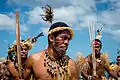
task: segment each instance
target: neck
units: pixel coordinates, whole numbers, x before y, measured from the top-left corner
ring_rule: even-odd
[[[21,65],[24,66],[25,62],[26,62],[27,58],[21,60]]]
[[[53,49],[54,48],[49,47],[48,47],[47,51],[48,51],[49,56],[55,60],[62,58],[61,57],[61,55],[57,53],[58,52]]]

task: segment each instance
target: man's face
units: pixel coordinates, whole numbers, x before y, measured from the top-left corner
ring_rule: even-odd
[[[28,47],[24,45],[22,46],[21,47],[21,58],[23,59],[27,58],[28,52]]]
[[[58,34],[53,42],[53,46],[54,48],[57,52],[58,53],[61,55],[64,55],[65,54],[68,47],[71,36],[69,32],[70,31],[63,30],[65,31],[62,31],[59,33]]]
[[[95,54],[99,54],[100,52],[100,43],[98,41],[94,41],[93,43],[95,52]]]
[[[96,45],[94,46],[95,48],[95,53],[98,54],[100,53],[100,45]]]
[[[118,61],[120,64],[120,57],[118,57],[117,59],[117,63]]]

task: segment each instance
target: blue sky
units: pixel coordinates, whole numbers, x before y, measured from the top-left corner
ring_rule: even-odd
[[[54,10],[54,22],[60,21],[65,22],[72,27],[75,33],[73,38],[70,42],[69,49],[68,47],[67,53],[72,59],[76,59],[74,58],[76,57],[78,52],[80,52],[85,56],[86,56],[91,53],[90,42],[88,27],[88,21],[94,22],[95,26],[95,30],[99,29],[103,26],[101,42],[103,43],[102,52],[108,52],[109,58],[110,60],[115,61],[116,61],[117,52],[117,48],[120,48],[120,15],[119,17],[120,11],[120,1],[118,0],[0,0],[0,45],[1,43],[0,50],[0,57],[5,57],[7,56],[8,44],[12,44],[15,40],[16,39],[15,32],[15,11],[17,10],[19,11],[20,29],[21,39],[26,39],[26,38],[35,36],[42,32],[46,35],[44,36],[39,38],[33,49],[28,53],[31,54],[38,52],[47,48],[47,32],[50,26],[50,24],[43,21],[39,15],[43,13],[41,7],[47,5],[45,4],[49,4]]]

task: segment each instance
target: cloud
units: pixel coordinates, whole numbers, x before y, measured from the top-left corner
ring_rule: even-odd
[[[15,33],[15,26],[16,28],[15,21],[15,14],[11,12],[7,15],[5,14],[0,14],[0,30],[6,30],[10,32],[10,34],[14,35]],[[21,23],[20,26],[20,31],[21,35],[25,35],[28,31],[28,28],[26,24]]]
[[[54,1],[46,0],[25,0],[27,1],[21,0],[8,0],[10,4],[11,3],[14,3],[22,5],[30,6],[31,8],[31,5],[34,6],[33,9],[27,12],[24,13],[26,13],[28,17],[28,22],[26,23],[33,24],[41,24],[46,25],[45,21],[42,20],[40,16],[43,12],[41,8],[41,6],[45,6],[46,4],[50,4],[54,9],[54,22],[59,21],[63,21],[65,22],[74,28],[74,30],[81,30],[81,28],[86,28],[88,25],[88,21],[94,21],[97,27],[96,27],[97,29],[101,26],[105,24],[108,26],[112,26],[110,27],[103,26],[105,27],[104,33],[109,33],[114,36],[117,38],[118,36],[119,31],[120,27],[119,28],[120,24],[119,22],[120,20],[120,15],[119,17],[120,11],[120,1],[118,0],[70,0],[66,1],[60,0],[52,0]],[[116,30],[111,30],[110,32],[107,30],[111,28],[118,29],[117,33]],[[105,7],[101,10],[99,9],[103,6],[101,5],[107,5],[107,7]],[[40,29],[46,32],[45,29],[48,27],[44,28],[42,28]],[[96,6],[99,4],[99,7]],[[105,31],[106,30],[108,31]],[[111,32],[113,33],[110,33]]]
[[[27,33],[28,32],[28,28],[26,24],[22,24],[20,27],[22,33]]]
[[[68,1],[64,0],[7,0],[7,4],[12,5],[12,4],[16,4],[22,6],[36,7],[37,6],[45,6],[46,4],[53,5],[51,6],[55,8],[58,7],[65,5],[69,5],[71,3],[69,2],[73,0],[66,0]]]
[[[116,41],[120,41],[120,29],[116,30],[109,30],[109,32],[108,33],[112,35],[113,39],[118,40]]]
[[[32,10],[24,13],[26,13],[28,17],[28,22],[26,23],[32,24],[36,24],[43,23],[43,21],[40,15],[41,15],[43,11],[42,11],[41,7],[36,7]]]
[[[69,6],[67,7],[63,7],[54,9],[54,21],[60,21],[67,22],[67,23],[72,25],[73,24],[77,22],[77,17],[75,9],[75,7]]]
[[[9,30],[10,28],[10,30],[14,29],[15,23],[15,19],[10,17],[9,16],[4,14],[0,14],[0,30]]]
[[[45,34],[43,35],[48,35],[48,33],[49,27],[45,28],[40,28],[40,30]]]

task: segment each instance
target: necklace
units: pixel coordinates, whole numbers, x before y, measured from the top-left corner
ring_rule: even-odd
[[[44,62],[44,66],[47,68],[47,72],[50,74],[52,78],[57,76],[58,75],[63,76],[61,75],[68,74],[68,60],[70,59],[65,58],[68,56],[65,56],[65,55],[60,58],[61,59],[55,60],[49,56],[48,52],[45,52]]]

